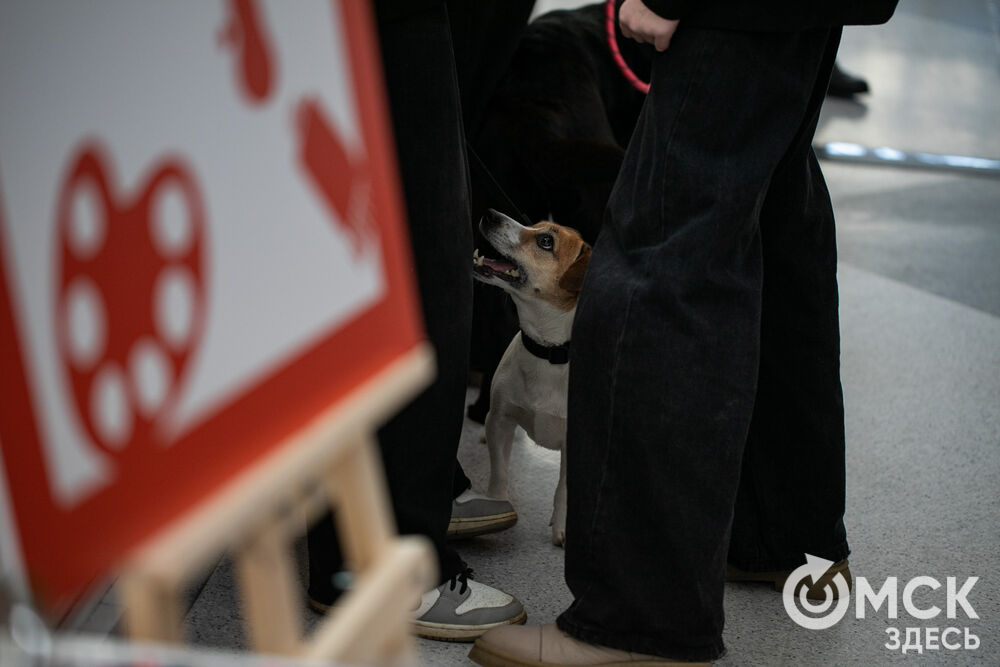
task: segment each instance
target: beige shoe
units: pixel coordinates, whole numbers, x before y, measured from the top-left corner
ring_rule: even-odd
[[[827,599],[826,589],[836,574],[842,574],[848,585],[848,590],[852,589],[853,582],[847,558],[833,564],[819,580],[809,585],[805,581],[795,590],[797,595],[802,585],[808,585],[806,597],[813,600],[823,600]],[[772,584],[776,591],[783,591],[784,586],[792,570],[764,572],[747,572],[727,564],[726,581],[731,582],[760,582]],[[830,585],[829,589],[834,599],[839,598],[837,586]]]
[[[706,662],[698,663],[683,662],[655,656],[633,653],[583,642],[563,633],[554,623],[542,626],[502,626],[491,630],[478,639],[469,654],[471,660],[484,667],[510,667],[521,666],[548,667],[584,665],[591,667],[625,665],[632,667],[648,665],[696,665],[707,666],[711,664]]]

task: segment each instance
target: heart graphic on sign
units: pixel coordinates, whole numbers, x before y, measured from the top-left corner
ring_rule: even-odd
[[[79,419],[95,444],[118,458],[142,448],[129,446],[166,440],[165,432],[156,429],[178,396],[188,364],[196,350],[202,334],[206,302],[204,209],[199,189],[188,167],[176,157],[159,161],[132,198],[116,190],[110,161],[99,145],[91,143],[83,147],[68,169],[57,203],[57,265],[55,310],[59,351]]]
[[[350,241],[355,259],[360,256],[374,233],[372,218],[371,185],[368,166],[364,160],[351,159],[318,100],[307,97],[298,102],[295,112],[295,130],[300,163],[331,217],[338,222],[337,229]]]

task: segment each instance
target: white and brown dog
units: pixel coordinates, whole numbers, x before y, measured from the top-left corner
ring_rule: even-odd
[[[491,209],[480,222],[480,230],[501,257],[495,258],[482,257],[478,249],[474,254],[474,275],[479,281],[500,287],[511,295],[518,311],[520,329],[509,345],[494,375],[489,412],[486,419],[486,439],[490,454],[491,469],[488,493],[492,497],[508,499],[508,468],[515,428],[520,425],[532,440],[543,447],[561,451],[560,472],[551,523],[553,544],[562,545],[565,540],[566,506],[566,457],[565,450],[570,337],[578,298],[591,250],[575,230],[546,221],[527,227]]]

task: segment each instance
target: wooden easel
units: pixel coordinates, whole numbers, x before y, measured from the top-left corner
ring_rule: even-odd
[[[234,554],[248,635],[255,651],[314,659],[383,663],[412,656],[414,646],[409,634],[409,613],[420,594],[432,587],[436,576],[429,545],[419,538],[397,538],[373,435],[377,427],[412,398],[433,376],[432,354],[426,345],[415,349],[355,391],[349,398],[308,425],[278,449],[140,549],[130,561],[118,583],[130,636],[137,641],[183,642],[180,595],[183,584],[228,549]],[[291,543],[308,521],[332,506],[337,510],[335,515],[346,559],[357,576],[357,584],[327,616],[310,638],[304,638],[300,620],[303,596],[293,568]]]

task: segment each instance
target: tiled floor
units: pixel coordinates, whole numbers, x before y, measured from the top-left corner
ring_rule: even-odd
[[[934,649],[914,658],[933,664],[1000,663],[1000,178],[829,163],[824,166],[838,216],[841,268],[843,367],[848,436],[848,524],[853,572],[877,585],[891,575],[904,582],[916,576],[980,578],[969,597],[979,619],[887,619],[884,609],[861,620],[848,618],[829,631],[809,631],[794,625],[783,610],[780,594],[754,585],[727,585],[726,596],[728,654],[718,665],[867,665],[903,661],[901,652],[885,649],[887,627],[967,627],[983,641],[977,651]],[[888,26],[846,29],[840,60],[845,69],[868,78],[873,91],[858,102],[829,101],[816,139],[1000,158],[1000,65],[996,2],[985,0],[904,0]],[[558,467],[558,456],[524,441],[515,446],[513,496],[521,521],[510,531],[465,542],[460,549],[481,580],[516,594],[528,608],[530,624],[550,622],[571,600],[562,578],[563,551],[549,544],[547,524]],[[187,620],[191,639],[206,646],[243,646],[229,564],[224,559],[197,596]],[[478,426],[467,423],[459,456],[481,489],[488,468]],[[420,662],[430,665],[465,665],[468,646],[421,641]],[[944,605],[944,594],[921,589],[918,606]],[[545,2],[542,9],[578,3]]]

